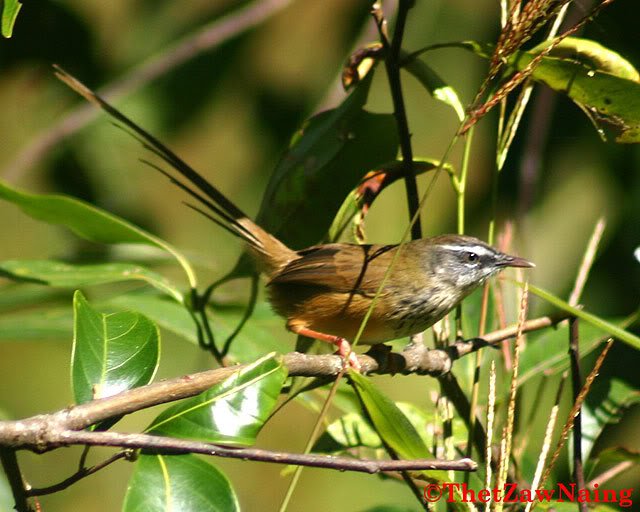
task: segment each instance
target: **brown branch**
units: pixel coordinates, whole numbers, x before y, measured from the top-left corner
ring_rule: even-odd
[[[47,418],[47,425],[54,424],[65,430],[80,430],[107,419],[128,414],[157,405],[197,395],[225,379],[244,366],[238,365],[232,367],[219,368],[154,383],[109,397],[74,406],[51,414],[36,416],[25,420],[0,422],[0,446],[21,448],[28,444],[31,449],[44,450],[47,446],[39,446],[38,437],[42,424],[41,418]],[[387,374],[427,374],[435,377],[449,373],[455,360],[473,352],[488,344],[495,344],[516,334],[518,328],[514,326],[487,334],[482,338],[457,342],[444,350],[431,350],[420,344],[413,344],[400,354],[379,349],[357,357],[364,373]],[[335,377],[342,369],[342,357],[335,355],[308,355],[295,352],[282,356],[290,376]],[[553,317],[543,317],[525,322],[523,326],[523,332],[546,328],[564,319],[566,314]]]
[[[153,56],[114,82],[98,91],[100,95],[111,100],[128,94],[206,51],[210,50],[264,21],[290,4],[291,0],[257,0],[252,3],[206,25],[194,34],[189,35],[174,45]],[[3,175],[7,181],[14,182],[19,179],[26,168],[35,164],[62,140],[79,130],[95,118],[98,113],[91,105],[83,104],[61,118],[57,124],[49,127],[36,136],[13,160],[4,170]]]
[[[145,434],[120,433],[107,431],[100,432],[59,430],[54,428],[46,433],[46,443],[50,449],[66,446],[78,445],[105,446],[144,450],[152,452],[178,454],[195,453],[205,455],[280,464],[289,464],[312,467],[369,473],[371,474],[387,471],[451,470],[458,471],[474,471],[478,468],[475,462],[466,458],[452,461],[420,459],[410,460],[373,460],[314,454],[301,454],[273,451],[251,448],[229,448],[210,443]]]

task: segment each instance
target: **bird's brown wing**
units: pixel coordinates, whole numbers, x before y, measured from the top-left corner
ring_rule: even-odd
[[[326,288],[334,292],[351,293],[356,293],[364,295],[374,295],[392,259],[396,246],[389,245],[326,244],[309,248],[298,252],[299,257],[293,260],[272,278],[269,284],[277,286],[291,284]]]

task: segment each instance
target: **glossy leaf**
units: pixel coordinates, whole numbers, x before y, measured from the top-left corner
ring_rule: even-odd
[[[287,372],[280,359],[269,355],[240,370],[205,392],[171,406],[157,417],[146,431],[153,434],[194,439],[210,442],[240,445],[252,445],[277,403],[280,391],[287,376]]]
[[[52,224],[57,224],[65,226],[82,238],[95,242],[109,244],[131,243],[136,244],[145,244],[161,248],[172,255],[181,264],[187,275],[191,286],[195,287],[196,281],[194,272],[186,259],[169,244],[136,226],[118,217],[80,200],[65,196],[33,194],[18,190],[0,181],[0,198],[15,204],[24,212],[33,218]]]
[[[628,143],[640,143],[640,81],[638,73],[633,66],[618,54],[592,41],[578,38],[567,38],[536,66],[532,74],[534,80],[544,83],[556,91],[567,95],[584,111],[588,114],[603,136],[605,129],[612,131],[617,142]],[[509,61],[519,70],[524,69],[545,46],[541,45],[528,52],[517,52]]]
[[[86,265],[77,265],[51,260],[7,260],[0,263],[0,274],[15,280],[38,283],[54,287],[75,288],[86,286],[130,280],[140,280],[144,281],[181,302],[183,298],[181,293],[166,279],[159,274],[138,265],[127,263],[109,263]]]
[[[288,245],[297,248],[307,247],[323,239],[344,199],[356,186],[368,171],[395,158],[398,150],[398,139],[395,127],[395,120],[391,114],[373,114],[363,110],[367,97],[372,77],[372,73],[355,87],[352,93],[335,109],[323,112],[311,118],[295,136],[273,173],[263,198],[261,208],[257,216],[257,222]]]
[[[95,398],[107,397],[129,389],[149,383],[156,372],[159,361],[159,334],[155,324],[137,312],[121,312],[110,314],[103,314],[93,309],[80,292],[76,292],[74,299],[74,339],[72,359],[72,386],[76,403],[84,403]]]
[[[8,38],[12,37],[13,29],[18,15],[23,5],[17,0],[4,0],[3,3],[1,27],[3,37]]]
[[[0,315],[0,342],[8,342],[51,340],[70,340],[73,332],[73,316],[69,306],[14,312]]]
[[[234,512],[240,510],[238,499],[227,477],[218,469],[194,455],[144,455],[140,456],[136,462],[134,471],[128,485],[123,506],[123,512],[166,512],[170,511],[191,512]]]

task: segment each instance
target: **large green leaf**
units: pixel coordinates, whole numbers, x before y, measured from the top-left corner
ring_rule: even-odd
[[[109,263],[86,265],[77,265],[51,260],[7,260],[0,263],[0,274],[15,280],[38,283],[56,287],[72,288],[130,280],[141,280],[146,282],[180,302],[183,300],[182,294],[169,281],[159,274],[136,264],[128,263]]]
[[[18,15],[23,5],[17,0],[4,0],[2,12],[1,30],[3,37],[8,38],[12,37],[13,29]]]
[[[76,403],[84,403],[93,399],[111,396],[128,389],[149,383],[155,374],[159,361],[159,334],[156,325],[138,312],[121,312],[110,314],[102,314],[93,309],[80,292],[76,292],[74,299],[74,339],[72,359],[72,386]]]
[[[558,92],[565,94],[587,113],[604,136],[604,129],[613,131],[617,142],[628,143],[640,143],[640,81],[638,73],[633,66],[618,54],[593,41],[577,38],[565,38],[549,55],[545,56],[535,68],[531,76],[534,80],[544,83]],[[509,60],[517,69],[522,70],[550,43],[548,42],[527,52],[518,52]]]
[[[161,248],[176,258],[185,271],[189,280],[190,286],[195,287],[196,283],[195,275],[189,263],[179,252],[166,242],[134,225],[118,217],[80,200],[65,196],[32,194],[18,190],[0,181],[0,198],[15,204],[28,215],[38,220],[53,224],[63,225],[81,237],[94,242],[110,244],[126,243],[145,244]]]
[[[344,199],[356,186],[368,171],[395,158],[398,150],[398,139],[395,127],[395,120],[391,114],[372,114],[362,109],[366,101],[373,73],[370,73],[336,109],[323,112],[309,119],[292,141],[273,173],[263,198],[262,205],[257,217],[257,222],[288,245],[297,248],[307,247],[321,240],[326,234]]]
[[[190,512],[235,512],[240,510],[238,500],[228,479],[223,473],[213,466],[193,455],[141,455],[137,461],[128,486],[123,506],[123,512],[167,512],[171,511]]]
[[[196,396],[173,405],[160,414],[146,430],[153,434],[195,439],[211,442],[239,445],[250,445],[254,443],[257,435],[276,405],[282,385],[287,376],[287,372],[280,359],[269,354],[251,365],[239,370],[219,384]]]

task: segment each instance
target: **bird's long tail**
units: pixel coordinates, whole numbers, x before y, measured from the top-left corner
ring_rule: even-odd
[[[89,101],[102,109],[123,126],[146,148],[172,167],[186,182],[182,181],[165,170],[150,162],[144,162],[164,175],[174,184],[186,192],[202,206],[187,205],[246,242],[254,255],[260,269],[269,275],[285,265],[295,257],[295,252],[290,249],[255,223],[220,191],[155,137],[142,128],[74,77],[58,66],[54,66],[56,76],[72,89]]]

